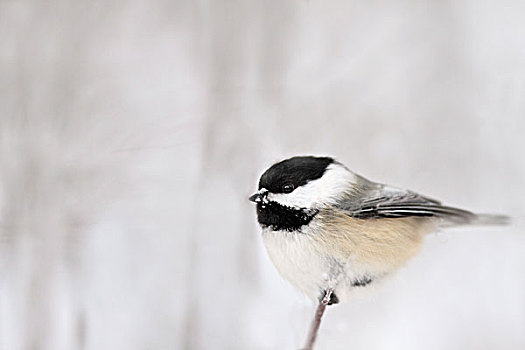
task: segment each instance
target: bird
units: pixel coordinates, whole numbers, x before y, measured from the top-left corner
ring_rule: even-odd
[[[356,290],[376,284],[400,268],[420,250],[424,236],[442,228],[465,225],[506,224],[509,218],[503,215],[477,214],[466,210],[444,205],[440,202],[412,191],[374,182],[352,171],[340,162],[330,156],[295,156],[273,164],[260,176],[257,192],[248,198],[256,204],[257,221],[262,230],[262,239],[270,259],[280,274],[298,290],[313,300],[325,301],[327,305],[347,301]]]

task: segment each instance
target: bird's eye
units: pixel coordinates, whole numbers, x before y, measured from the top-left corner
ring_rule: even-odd
[[[295,185],[288,183],[290,184],[286,184],[282,186],[282,191],[285,193],[290,193],[295,189],[294,186]]]

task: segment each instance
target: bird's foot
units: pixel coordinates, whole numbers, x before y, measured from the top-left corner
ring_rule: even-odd
[[[371,277],[367,276],[364,276],[352,282],[352,287],[361,287],[365,286],[369,284],[373,281]]]
[[[339,301],[338,297],[334,294],[332,289],[331,288],[327,288],[329,289],[324,290],[320,297],[319,298],[320,303],[324,304],[325,305],[330,305],[339,303]]]

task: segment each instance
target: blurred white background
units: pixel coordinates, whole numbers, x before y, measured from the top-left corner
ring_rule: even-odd
[[[332,155],[357,172],[377,181],[412,189],[454,205],[480,212],[508,213],[518,218],[512,227],[459,229],[428,236],[422,253],[379,289],[350,303],[328,308],[318,341],[318,349],[525,349],[525,231],[523,223],[525,188],[525,3],[521,1],[318,1],[173,1],[163,0],[112,2],[0,0],[0,349],[298,349],[302,344],[315,306],[280,278],[263,249],[253,207],[247,200],[265,167],[292,154]]]

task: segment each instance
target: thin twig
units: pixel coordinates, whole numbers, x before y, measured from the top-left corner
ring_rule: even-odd
[[[320,301],[318,306],[313,320],[312,321],[309,332],[306,344],[303,350],[313,350],[313,348],[317,335],[320,326],[321,320],[327,305],[329,302],[334,289],[328,288],[326,291],[324,298]]]

